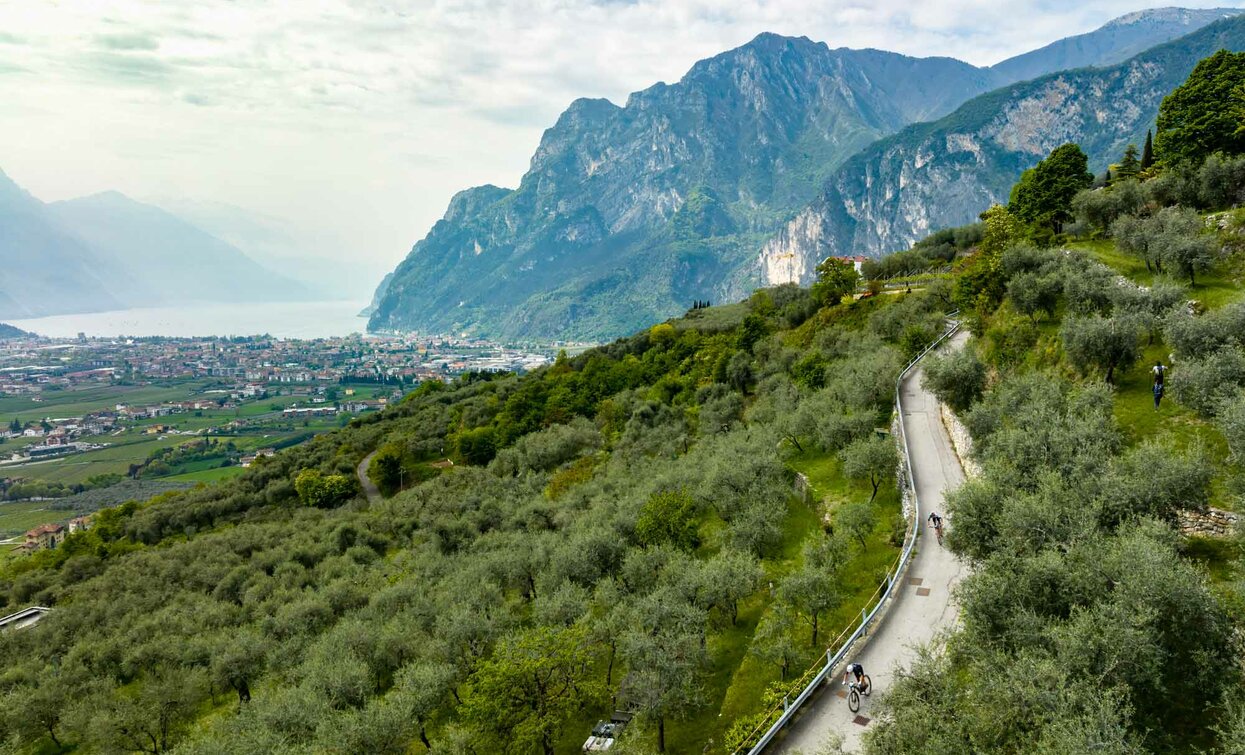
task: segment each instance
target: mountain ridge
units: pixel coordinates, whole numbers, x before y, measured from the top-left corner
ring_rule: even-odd
[[[213,301],[239,301],[251,299],[300,298],[306,293],[296,284],[250,260],[244,253],[164,210],[132,199],[117,191],[105,191],[73,199],[45,204],[0,170],[0,266],[6,273],[0,280],[0,317],[23,319],[62,314],[76,314],[190,300]]]
[[[630,94],[622,106],[604,99],[575,99],[543,135],[517,188],[477,187],[454,194],[445,213],[377,290],[368,328],[376,331],[411,330],[470,333],[506,339],[562,337],[589,340],[618,335],[683,310],[692,299],[738,299],[756,285],[775,278],[802,279],[800,264],[782,274],[756,265],[757,251],[801,214],[852,156],[912,123],[946,117],[961,105],[1019,76],[1018,68],[1053,65],[1073,54],[1102,60],[1141,38],[1169,35],[1227,12],[1158,10],[1114,21],[1070,46],[1055,44],[984,69],[950,58],[916,58],[879,50],[836,48],[806,38],[762,33],[746,44],[695,63],[675,84],[660,82]],[[1105,35],[1097,45],[1084,44],[1096,34]],[[681,212],[693,197],[696,212]]]
[[[1063,71],[1005,87],[974,99],[939,121],[914,125],[882,139],[854,156],[835,173],[824,191],[765,244],[755,261],[761,283],[808,282],[818,261],[832,255],[877,254],[902,249],[932,231],[971,222],[991,203],[1004,201],[1017,176],[1062,143],[1078,142],[1089,156],[1091,168],[1099,170],[1121,154],[1129,142],[1140,144],[1164,96],[1185,79],[1197,61],[1221,48],[1245,49],[1245,17],[1239,16],[1215,22],[1190,35],[1156,47],[1116,66]]]

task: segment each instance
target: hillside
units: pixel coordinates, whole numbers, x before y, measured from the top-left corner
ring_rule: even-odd
[[[1098,171],[1122,154],[1127,143],[1141,144],[1155,119],[1160,101],[1190,73],[1197,61],[1220,49],[1245,50],[1245,17],[1216,22],[1188,36],[1153,49],[1114,67],[1063,72],[1004,88],[976,98],[940,121],[912,126],[874,144],[845,163],[828,182],[822,194],[766,243],[754,264],[766,282],[810,281],[816,263],[830,255],[878,254],[903,249],[937,229],[967,224],[987,205],[1004,199],[1016,176],[1061,143],[1078,142],[1089,156],[1092,170]]]
[[[940,118],[970,98],[1014,80],[1019,68],[981,69],[947,58],[918,59],[876,50],[832,49],[805,39],[763,34],[744,46],[696,64],[679,82],[633,93],[623,108],[603,100],[576,100],[545,134],[517,190],[478,186],[455,195],[445,215],[399,266],[371,316],[370,329],[476,333],[489,336],[596,339],[619,336],[683,310],[693,299],[738,300],[762,279],[754,261],[762,242],[811,199],[830,176],[848,174],[860,178],[860,162],[835,172],[853,153],[908,124]],[[1121,46],[1185,31],[1210,18],[1195,13],[1185,20],[1128,25],[1149,30],[1137,37],[1105,28],[1087,36],[1079,56],[1045,54],[1023,64],[1026,71],[1075,59],[1080,64],[1113,61]]]
[[[54,607],[35,629],[0,634],[0,740],[16,750],[124,748],[137,731],[181,752],[408,752],[484,749],[504,739],[516,753],[571,752],[614,707],[636,713],[621,746],[640,752],[730,752],[794,691],[836,633],[854,625],[895,558],[906,528],[893,475],[899,458],[888,428],[898,370],[944,329],[944,309],[955,305],[972,336],[965,351],[927,363],[928,383],[971,431],[980,473],[947,499],[948,548],[972,567],[959,592],[962,627],[898,678],[872,671],[888,693],[872,700],[866,752],[959,751],[989,739],[1004,751],[1051,753],[1110,745],[1112,752],[1195,752],[1245,735],[1232,633],[1245,619],[1232,542],[1179,534],[1182,511],[1239,507],[1245,373],[1239,366],[1245,297],[1245,213],[1198,214],[1245,190],[1245,158],[1234,156],[1077,196],[1077,213],[1140,192],[1129,217],[1155,245],[1137,252],[1124,229],[1095,209],[1062,248],[1034,248],[1029,227],[995,207],[970,253],[911,292],[842,299],[831,275],[811,290],[785,286],[758,291],[744,303],[700,309],[522,377],[482,374],[423,385],[394,407],[258,463],[233,480],[101,511],[92,530],[55,549],[0,567],[0,611],[35,603]],[[1167,398],[1151,407],[1149,362],[1173,357]],[[360,495],[354,471],[368,457],[364,471],[386,496],[370,505]],[[1153,276],[1146,268],[1179,269],[1193,263],[1192,285]],[[1157,687],[1153,681],[1174,666],[1185,672]],[[1067,685],[1069,672],[1095,684]]]
[[[0,322],[0,340],[7,339],[21,338],[32,335],[24,331],[6,323]]]

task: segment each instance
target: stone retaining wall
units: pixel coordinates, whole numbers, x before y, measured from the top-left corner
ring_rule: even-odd
[[[942,422],[948,434],[966,477],[971,479],[980,476],[981,469],[977,462],[972,458],[973,442],[967,429],[946,404],[940,402],[940,410]]]
[[[1188,510],[1179,512],[1177,518],[1180,532],[1185,535],[1194,535],[1214,537],[1229,537],[1235,534],[1235,530],[1240,517],[1237,513],[1218,509],[1211,508],[1204,512]]]

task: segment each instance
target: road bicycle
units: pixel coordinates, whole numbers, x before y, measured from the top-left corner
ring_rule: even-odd
[[[869,675],[865,674],[863,677],[863,684],[855,681],[850,682],[848,697],[848,706],[850,711],[854,713],[859,711],[861,700],[861,696],[870,696],[872,691],[872,684]]]

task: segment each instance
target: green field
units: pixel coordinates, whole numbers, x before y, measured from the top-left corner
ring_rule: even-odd
[[[54,418],[73,417],[108,409],[114,409],[117,404],[136,405],[154,405],[162,402],[187,400],[197,395],[207,386],[214,384],[205,380],[188,380],[157,385],[143,386],[104,386],[73,390],[46,391],[39,396],[42,401],[35,401],[29,396],[0,396],[0,419],[7,423],[15,419],[24,422],[35,422],[48,417]]]
[[[213,482],[238,476],[246,470],[240,466],[232,466],[228,467],[220,467],[168,476],[160,479],[174,481],[203,482]]]
[[[0,539],[16,537],[41,524],[66,521],[76,515],[73,512],[49,509],[53,501],[21,501],[17,502],[0,502]]]

